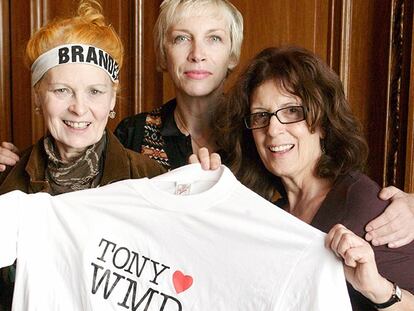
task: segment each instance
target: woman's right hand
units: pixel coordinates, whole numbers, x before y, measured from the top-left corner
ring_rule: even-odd
[[[221,159],[218,153],[212,153],[210,154],[209,150],[205,147],[203,147],[199,149],[197,154],[192,154],[189,158],[189,164],[200,163],[202,168],[205,170],[214,170],[219,168],[221,164]]]
[[[19,157],[17,153],[19,152],[18,148],[14,145],[12,143],[6,142],[2,142],[0,145],[0,172],[2,172],[6,170],[6,166],[13,166],[19,161]]]

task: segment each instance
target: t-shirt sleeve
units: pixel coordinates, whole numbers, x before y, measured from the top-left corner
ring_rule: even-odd
[[[0,267],[3,267],[12,265],[16,259],[17,255],[17,245],[19,229],[19,208],[21,199],[25,194],[20,191],[14,191],[0,196]]]
[[[329,250],[324,247],[324,236],[317,239],[303,252],[302,256],[298,259],[296,267],[292,271],[291,276],[282,299],[273,310],[282,310],[291,311],[295,310],[342,311],[351,311],[352,309],[346,285],[346,282],[342,262]]]

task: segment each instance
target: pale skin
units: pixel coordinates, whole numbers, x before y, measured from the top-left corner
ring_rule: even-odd
[[[231,54],[231,45],[229,21],[217,7],[211,5],[201,10],[205,15],[187,13],[176,20],[168,29],[165,40],[166,62],[167,70],[175,86],[177,105],[175,113],[175,120],[181,132],[186,135],[190,134],[192,138],[192,143],[194,154],[201,147],[206,147],[211,151],[215,150],[214,141],[211,137],[209,122],[213,110],[223,92],[223,86],[228,70],[234,68],[237,62]]]
[[[376,303],[384,303],[390,298],[393,292],[393,284],[385,278],[379,274],[375,260],[374,253],[369,243],[359,237],[342,225],[338,224],[333,227],[328,233],[324,244],[329,248],[339,257],[343,260],[345,273],[347,281],[357,290],[372,301]],[[413,310],[414,302],[414,296],[406,290],[402,289],[402,297],[401,301],[387,308],[380,310]]]
[[[35,88],[36,104],[42,111],[45,123],[49,132],[53,137],[61,159],[67,162],[83,153],[87,147],[96,143],[101,139],[107,124],[109,113],[115,106],[116,96],[115,86],[104,70],[93,66],[82,64],[65,64],[50,69]]]
[[[204,147],[203,147],[198,150],[197,154],[192,154],[189,158],[189,163],[191,164],[200,163],[201,167],[205,170],[215,170],[219,168],[221,164],[221,159],[218,153],[212,153],[210,154],[208,149]]]
[[[72,158],[76,157],[84,152],[86,148],[100,140],[107,124],[109,112],[114,108],[116,100],[116,86],[102,69],[93,66],[82,64],[65,64],[49,69],[35,87],[35,103],[42,113],[48,131],[54,138],[60,157],[63,161],[70,162]],[[4,170],[6,165],[14,166],[19,159],[17,147],[10,143],[2,142],[0,149],[0,170]]]
[[[397,248],[410,243],[414,240],[414,195],[406,193],[395,187],[391,186],[381,190],[379,197],[384,200],[391,200],[391,203],[382,215],[381,215],[367,224],[366,229],[367,233],[365,239],[375,245],[387,245],[391,248]]]

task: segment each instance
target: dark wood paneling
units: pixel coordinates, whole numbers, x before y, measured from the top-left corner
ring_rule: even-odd
[[[343,38],[342,40],[343,30],[343,24],[342,26],[343,18],[343,5],[344,5],[342,0],[332,0],[329,11],[329,15],[328,19],[329,25],[327,37],[328,37],[328,48],[327,61],[330,66],[336,73],[340,74],[341,68],[341,53]]]
[[[10,96],[10,31],[9,25],[10,23],[10,10],[8,1],[2,1],[0,4],[0,25],[1,29],[0,34],[0,141],[6,140],[10,141],[12,137],[10,120],[11,122],[11,115],[10,111],[11,107]]]
[[[407,135],[405,155],[406,155],[405,163],[405,167],[402,173],[405,174],[405,183],[404,190],[413,194],[414,190],[414,35],[414,21],[413,23],[414,7],[412,1],[409,1],[411,6],[407,8],[407,13],[410,12],[411,14],[411,27],[407,26],[406,30],[411,36],[411,40],[406,40],[410,42],[408,42],[407,51],[407,55],[410,55],[410,59],[406,63],[409,68],[409,76],[405,80],[406,87],[408,90],[407,98],[408,96],[407,129]]]
[[[412,20],[413,1],[402,0],[394,0],[392,5],[391,24],[391,49],[389,80],[388,121],[387,126],[386,147],[386,162],[384,174],[385,183],[395,185],[402,188],[404,187],[405,171],[404,173],[406,153],[407,121],[409,94],[410,66],[411,56]]]
[[[156,71],[155,56],[153,45],[152,29],[158,14],[158,9],[161,2],[160,0],[149,1],[141,0],[119,1],[117,6],[109,5],[115,1],[107,0],[104,7],[106,15],[121,37],[123,41],[125,49],[125,60],[120,79],[121,85],[121,91],[118,97],[117,108],[117,117],[109,122],[109,126],[112,130],[124,117],[144,111],[152,110],[156,106],[160,105],[162,100],[162,92],[159,91],[162,87],[162,74]]]
[[[328,57],[328,48],[329,11],[330,9],[328,1],[314,0],[294,0],[272,1],[260,1],[260,4],[254,1],[248,1],[238,0],[233,2],[243,14],[245,22],[245,39],[242,48],[240,64],[238,68],[229,80],[229,84],[232,84],[242,69],[250,59],[262,49],[271,46],[277,46],[291,44],[304,47],[316,53],[326,61]]]
[[[24,51],[26,43],[30,35],[32,27],[31,23],[36,21],[33,19],[39,14],[33,14],[33,9],[39,3],[36,1],[25,1],[24,5],[19,1],[11,1],[11,44],[11,89],[13,124],[12,123],[13,133],[13,142],[20,148],[24,148],[30,145],[34,138],[32,135],[36,136],[35,130],[33,130],[33,126],[36,127],[36,123],[32,122],[34,109],[32,105],[30,81],[30,73],[24,62]],[[43,12],[39,8],[38,12]]]
[[[343,20],[341,77],[344,82],[351,107],[364,126],[370,150],[368,173],[374,180],[381,184],[383,183],[383,170],[385,162],[384,156],[385,144],[385,129],[387,110],[387,92],[388,88],[390,24],[391,2],[387,1],[367,0],[343,1],[343,11],[342,16]]]
[[[131,25],[133,25],[133,16],[134,10],[131,10],[131,3],[134,1],[116,1],[106,0],[101,2],[103,6],[104,12],[107,22],[111,24],[120,36],[124,45],[124,61],[120,76],[120,90],[118,94],[117,104],[115,108],[117,115],[115,119],[109,120],[108,125],[110,129],[114,129],[115,127],[123,117],[130,114],[130,111],[124,111],[121,107],[128,106],[132,103],[134,98],[133,94],[134,80],[134,70],[133,66],[134,52],[131,48],[135,39],[131,35]]]
[[[135,114],[139,112],[152,110],[153,108],[162,104],[162,73],[156,71],[156,64],[153,40],[153,26],[158,15],[158,10],[161,0],[146,1],[144,0],[133,0],[129,12],[131,12],[132,21],[129,25],[125,24],[125,32],[130,32],[129,37],[131,38],[129,47],[130,51],[129,56],[130,61],[129,66],[133,69],[130,77],[131,83],[131,89],[130,98],[122,104],[122,108],[125,111],[124,116]]]

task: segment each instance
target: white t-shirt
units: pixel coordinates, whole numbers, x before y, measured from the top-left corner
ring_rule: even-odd
[[[240,184],[225,166],[215,171],[203,171],[199,165],[188,165],[152,179],[126,180],[102,187],[55,196],[41,193],[28,195],[16,190],[0,197],[0,266],[11,265],[17,257],[17,271],[13,310],[77,310],[196,311],[327,310],[351,310],[341,263],[331,252],[324,248],[324,234],[281,210]]]

